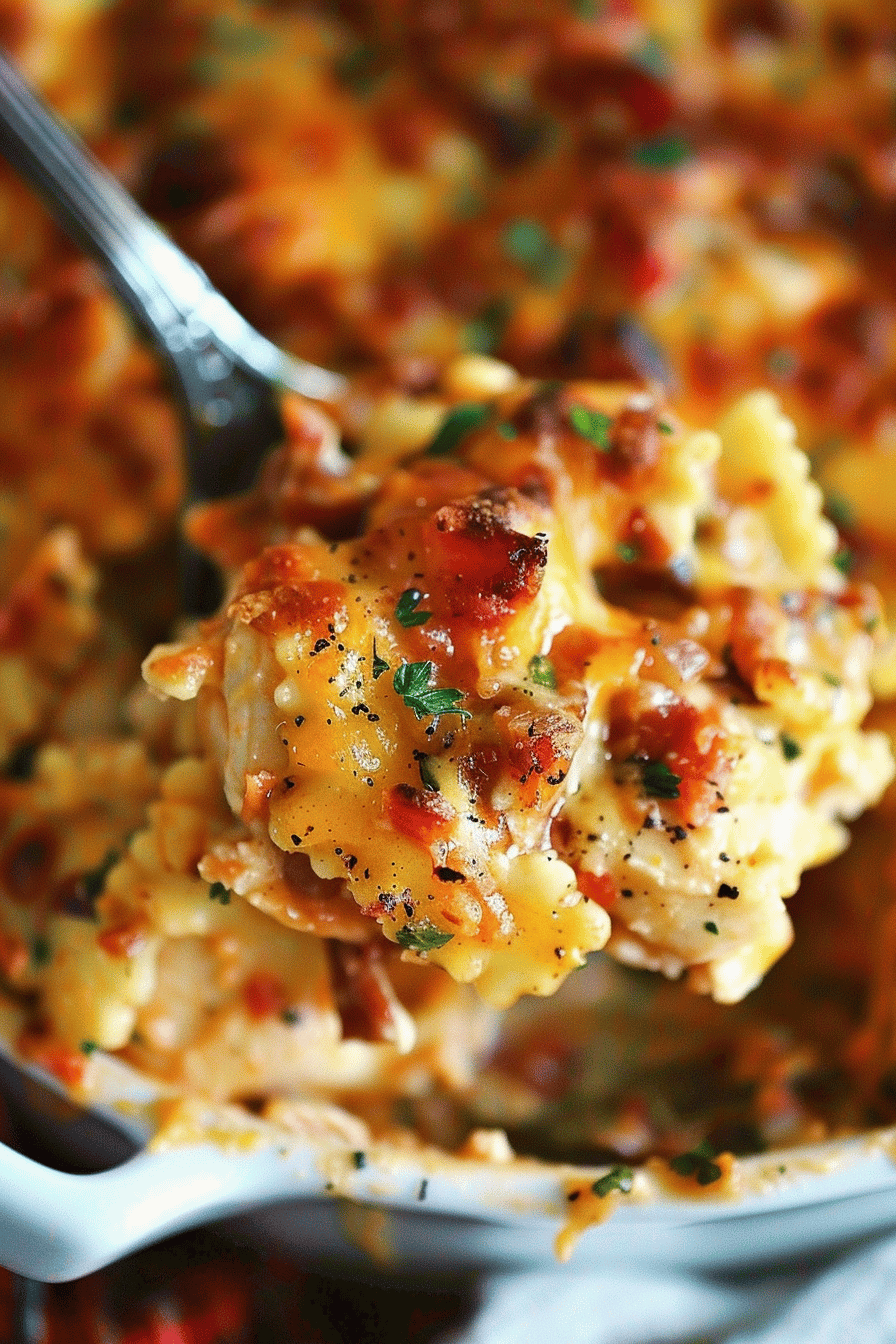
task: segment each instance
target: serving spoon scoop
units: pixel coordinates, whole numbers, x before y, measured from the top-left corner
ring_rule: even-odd
[[[161,357],[169,375],[183,423],[188,503],[231,495],[248,488],[267,449],[284,437],[279,395],[286,388],[320,401],[337,399],[347,385],[341,375],[294,357],[257,332],[213,286],[203,270],[174,244],[91,153],[26,84],[8,60],[0,53],[0,153],[36,190],[59,225],[103,270],[109,283]],[[207,614],[208,577],[194,561],[185,578],[184,606],[193,614]]]

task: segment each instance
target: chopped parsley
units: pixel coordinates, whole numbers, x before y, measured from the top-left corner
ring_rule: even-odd
[[[466,325],[464,333],[464,342],[465,348],[476,353],[491,355],[500,347],[510,316],[510,305],[506,299],[497,297],[483,307]]]
[[[81,1052],[87,1056],[91,1055],[99,1048],[96,1042],[89,1040],[81,1041],[79,1048]]]
[[[663,435],[672,435],[674,432],[674,427],[666,421],[657,421],[657,428]]]
[[[634,161],[638,166],[656,171],[666,171],[677,167],[691,156],[692,148],[686,137],[676,132],[647,139],[635,148],[632,156]]]
[[[359,97],[365,99],[371,96],[382,79],[384,74],[383,58],[377,48],[367,43],[360,43],[340,56],[334,66],[334,73],[337,80],[346,88]]]
[[[439,949],[444,946],[454,938],[453,934],[442,930],[427,919],[423,919],[414,923],[410,923],[397,930],[396,936],[398,944],[403,948],[421,952],[426,952]]]
[[[853,551],[849,547],[841,546],[832,558],[832,563],[843,575],[848,577],[852,571],[855,563],[855,556]]]
[[[592,1190],[599,1198],[606,1198],[611,1192],[616,1191],[626,1194],[630,1192],[633,1186],[634,1174],[630,1166],[618,1165],[613,1167],[603,1176],[593,1183]]]
[[[434,668],[431,661],[414,663],[403,662],[393,675],[393,687],[408,708],[412,709],[418,721],[430,715],[436,718],[444,714],[458,714],[463,721],[472,717],[471,712],[459,706],[457,702],[463,698],[463,692],[453,688],[432,687],[430,683]]]
[[[569,411],[569,421],[572,427],[579,435],[587,440],[604,452],[609,451],[609,431],[613,422],[611,417],[603,413],[581,405],[573,405]]]
[[[627,564],[636,563],[641,557],[641,549],[637,544],[629,542],[619,542],[616,547],[616,553],[620,560]]]
[[[703,1141],[692,1150],[671,1159],[670,1166],[675,1173],[684,1177],[694,1176],[699,1185],[706,1186],[722,1178],[722,1168],[713,1160],[716,1156],[715,1150],[707,1141]]]
[[[120,856],[120,850],[111,847],[107,852],[103,859],[96,868],[85,873],[79,879],[80,894],[89,902],[95,901],[102,894],[108,874],[117,862]]]
[[[281,1021],[288,1026],[294,1026],[298,1024],[301,1019],[301,1014],[297,1008],[293,1007],[286,1007],[281,1014]]]
[[[385,672],[389,671],[389,664],[377,654],[375,640],[373,646],[373,674],[374,680],[378,680]]]
[[[421,754],[418,761],[419,775],[424,788],[433,792],[440,792],[439,782],[433,766],[432,757],[427,754]]]
[[[211,900],[220,902],[222,906],[229,905],[231,897],[231,891],[222,883],[218,881],[212,883],[209,889],[209,896]]]
[[[432,612],[416,610],[424,595],[416,587],[404,591],[400,596],[395,609],[395,617],[403,627],[408,628],[424,624],[432,617]]]
[[[447,456],[453,453],[467,435],[483,425],[489,417],[491,408],[481,403],[461,403],[450,410],[424,452],[430,456]]]
[[[562,283],[569,271],[569,258],[562,248],[555,243],[541,223],[531,218],[519,218],[508,223],[503,232],[501,242],[505,256],[522,270],[531,281],[549,287],[554,287]]]
[[[853,527],[856,521],[854,508],[851,502],[844,496],[837,493],[831,492],[826,495],[824,505],[826,514],[839,529],[844,530]]]
[[[500,437],[508,441],[515,440],[518,436],[518,432],[514,426],[507,422],[502,422],[497,427],[497,432]]]
[[[352,1158],[354,1166],[357,1170],[363,1170],[367,1164],[367,1158],[365,1152],[361,1150],[357,1150],[352,1153]]]
[[[802,750],[798,742],[791,736],[787,733],[782,731],[780,737],[781,750],[785,760],[792,761],[801,755]]]
[[[655,760],[637,761],[641,775],[641,782],[644,793],[650,797],[672,800],[679,798],[680,794],[679,786],[682,778],[673,772],[664,762]]]
[[[528,666],[528,673],[529,679],[539,685],[554,690],[557,686],[556,670],[550,659],[542,655],[535,655],[530,660]]]
[[[719,932],[718,927],[714,921],[706,921],[704,924],[704,929],[709,933],[717,936]]]
[[[47,965],[51,959],[52,951],[51,946],[48,939],[42,935],[38,935],[33,939],[31,947],[31,957],[34,967],[41,967]]]

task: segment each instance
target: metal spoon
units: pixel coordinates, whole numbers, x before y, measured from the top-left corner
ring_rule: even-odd
[[[77,138],[26,85],[8,60],[0,54],[0,153],[33,186],[65,232],[102,267],[109,282],[162,357],[170,375],[185,429],[185,458],[189,502],[237,493],[250,485],[263,454],[284,435],[278,395],[289,388],[316,400],[332,400],[346,388],[342,376],[291,356],[256,331],[211,284],[206,274],[163,233]]]

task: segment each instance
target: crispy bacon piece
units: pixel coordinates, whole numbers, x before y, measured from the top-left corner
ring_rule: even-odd
[[[446,838],[457,814],[451,804],[438,793],[430,790],[416,789],[409,785],[400,784],[394,787],[387,796],[385,802],[386,815],[391,826],[401,834],[427,847],[440,838]]]
[[[341,1019],[344,1037],[375,1042],[395,1042],[400,1034],[396,1015],[400,1005],[387,974],[384,949],[379,942],[366,944],[362,949],[328,939],[326,944],[330,969],[333,998]]]
[[[678,779],[678,798],[668,800],[686,824],[699,825],[705,821],[730,773],[731,763],[725,751],[725,738],[716,713],[711,710],[701,710],[676,695],[655,704],[647,700],[647,687],[618,692],[611,703],[608,747],[614,759],[626,762],[662,762]]]
[[[662,446],[654,408],[643,409],[627,406],[616,416],[608,436],[607,464],[613,474],[631,482],[638,481],[654,469],[661,455]]]
[[[494,626],[504,620],[520,606],[532,601],[540,588],[547,561],[547,538],[542,533],[530,536],[515,530],[509,523],[513,502],[522,502],[516,491],[497,488],[482,492],[471,500],[446,505],[436,513],[427,545],[437,572],[440,597],[451,617],[464,619],[478,626]]]

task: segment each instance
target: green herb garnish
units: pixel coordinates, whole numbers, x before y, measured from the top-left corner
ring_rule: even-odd
[[[855,564],[855,556],[853,551],[847,547],[840,547],[832,558],[833,565],[845,576],[849,576]]]
[[[594,1182],[592,1186],[593,1192],[601,1198],[606,1198],[611,1192],[616,1191],[626,1194],[630,1192],[633,1186],[634,1172],[629,1166],[617,1165],[612,1168],[603,1176]]]
[[[795,760],[800,755],[802,750],[798,742],[791,736],[787,733],[782,731],[780,735],[780,741],[782,753],[787,762]]]
[[[680,794],[679,786],[682,778],[673,772],[664,762],[655,760],[637,761],[641,774],[641,781],[644,793],[648,796],[657,798],[670,800],[679,798]]]
[[[719,932],[718,927],[713,921],[706,921],[704,924],[704,929],[709,933],[717,936]]]
[[[440,788],[437,775],[434,770],[432,757],[426,754],[421,754],[418,761],[418,765],[420,777],[425,789],[434,792],[440,792]]]
[[[671,1159],[670,1166],[675,1173],[684,1177],[694,1176],[700,1186],[706,1186],[722,1178],[722,1168],[713,1160],[716,1155],[715,1150],[707,1141],[703,1141],[692,1150]]]
[[[446,456],[452,454],[467,435],[484,424],[490,414],[490,407],[481,403],[461,403],[450,410],[425,451],[428,456]]]
[[[426,918],[415,923],[410,923],[397,930],[396,936],[398,944],[404,948],[421,952],[426,952],[440,949],[453,939],[454,935],[443,931]]]
[[[838,493],[831,492],[825,495],[824,509],[827,515],[836,526],[842,530],[851,528],[855,523],[855,510],[851,502],[844,496]]]
[[[609,449],[609,431],[613,422],[612,417],[600,412],[581,405],[573,405],[569,411],[569,421],[573,429],[581,436],[606,453]]]
[[[231,891],[222,883],[218,881],[212,883],[209,889],[209,896],[211,900],[218,901],[223,906],[229,905],[231,898]]]
[[[372,668],[374,680],[378,680],[385,672],[389,671],[389,664],[377,654],[376,645],[374,639],[373,648],[373,668]]]
[[[634,162],[641,167],[657,171],[666,171],[677,167],[691,156],[692,148],[687,138],[680,134],[673,133],[652,138],[643,142],[634,149],[632,157]]]
[[[364,1151],[359,1150],[352,1153],[352,1158],[354,1166],[357,1170],[361,1170],[365,1168],[367,1164],[367,1158]]]
[[[522,269],[530,280],[548,287],[558,286],[565,279],[569,269],[569,259],[564,250],[555,243],[541,223],[533,219],[521,218],[507,223],[502,235],[502,247],[506,257]]]
[[[96,1042],[89,1040],[81,1041],[79,1048],[82,1053],[89,1056],[99,1048]]]
[[[674,427],[667,422],[663,421],[657,422],[657,427],[660,432],[665,435],[672,435],[674,432]]]
[[[89,902],[95,901],[103,891],[108,874],[120,858],[120,850],[111,847],[107,852],[100,864],[94,869],[82,874],[79,880],[80,894]]]
[[[641,549],[637,544],[629,542],[621,542],[615,547],[618,558],[626,564],[636,563],[641,557]]]
[[[48,939],[42,935],[38,935],[33,939],[31,947],[31,959],[35,967],[41,967],[48,964],[52,955],[52,950]]]
[[[497,432],[499,436],[508,441],[514,441],[518,436],[518,432],[514,426],[507,422],[502,422],[497,427]]]
[[[406,628],[422,625],[431,618],[433,612],[417,610],[417,604],[422,600],[423,594],[417,589],[412,588],[404,591],[400,596],[395,609],[395,615],[400,624]]]
[[[428,716],[438,717],[444,714],[457,714],[464,720],[472,717],[471,712],[459,706],[457,702],[463,698],[463,692],[453,688],[431,687],[430,682],[434,669],[431,661],[415,663],[402,663],[393,675],[393,688],[402,698],[406,706],[413,710],[418,721]]]
[[[497,297],[482,308],[480,312],[467,323],[464,332],[464,344],[466,349],[477,353],[491,355],[499,348],[510,316],[510,305],[506,299]]]
[[[528,666],[528,678],[539,685],[554,690],[557,686],[556,671],[550,659],[542,655],[535,655],[530,660]]]
[[[294,1007],[288,1007],[281,1012],[281,1019],[287,1026],[294,1026],[298,1024],[301,1018],[299,1010]]]

